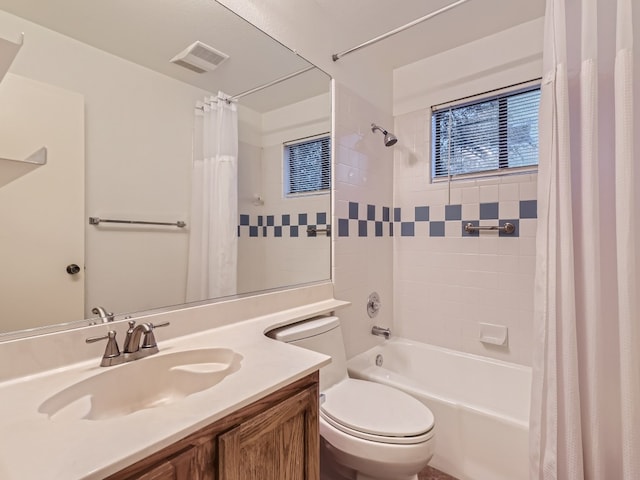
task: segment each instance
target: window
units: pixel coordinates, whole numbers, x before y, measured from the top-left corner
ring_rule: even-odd
[[[432,179],[436,179],[484,172],[503,172],[509,169],[537,166],[538,162],[538,115],[540,96],[539,85],[525,90],[512,91],[476,101],[440,108],[434,106],[432,116]]]
[[[284,189],[287,196],[322,192],[330,189],[331,172],[330,168],[331,160],[330,138],[327,134],[309,139],[299,140],[284,144]]]

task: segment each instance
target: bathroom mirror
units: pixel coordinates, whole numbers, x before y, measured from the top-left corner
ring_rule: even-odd
[[[234,98],[238,114],[238,197],[215,207],[224,210],[237,201],[237,252],[235,288],[224,295],[243,294],[330,279],[330,237],[324,233],[331,218],[329,188],[303,193],[287,192],[285,151],[300,140],[328,138],[331,122],[330,77],[218,3],[210,0],[116,0],[108,2],[89,0],[0,0],[0,175],[5,167],[2,159],[23,160],[45,146],[47,163],[0,187],[0,238],[2,307],[0,313],[0,340],[43,332],[42,327],[73,328],[97,320],[91,309],[100,306],[120,320],[124,315],[185,304],[191,229],[192,171],[200,139],[197,130],[204,103],[214,101],[219,91]],[[151,224],[110,223],[106,220],[155,222]],[[317,227],[319,234],[307,234],[307,227]],[[16,53],[12,61],[7,61],[7,50]],[[5,77],[2,64],[9,64]]]

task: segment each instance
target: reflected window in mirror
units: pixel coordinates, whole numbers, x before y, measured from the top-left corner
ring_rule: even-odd
[[[285,196],[292,196],[297,194],[328,193],[330,189],[331,171],[331,147],[329,134],[325,133],[319,136],[285,143],[283,148],[284,168],[285,177],[284,181],[285,191]]]

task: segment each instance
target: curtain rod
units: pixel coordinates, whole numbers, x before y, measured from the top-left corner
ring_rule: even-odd
[[[284,76],[274,80],[270,82],[235,95],[231,96],[228,100],[232,101],[236,101],[241,98],[245,96],[256,92],[277,84],[302,74],[315,68],[315,66],[311,65],[300,70]]]
[[[459,0],[451,4],[441,8],[411,22],[372,39],[361,44],[339,53],[333,54],[332,58],[334,62],[346,55],[360,49],[371,45],[396,34],[447,11],[456,7],[468,1],[469,0]]]

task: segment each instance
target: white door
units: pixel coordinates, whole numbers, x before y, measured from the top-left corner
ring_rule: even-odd
[[[77,320],[84,318],[84,101],[82,95],[8,73],[0,84],[0,158],[25,159],[44,145],[47,149],[47,163],[0,187],[0,333]],[[78,273],[67,273],[75,270],[73,264],[79,267]]]

